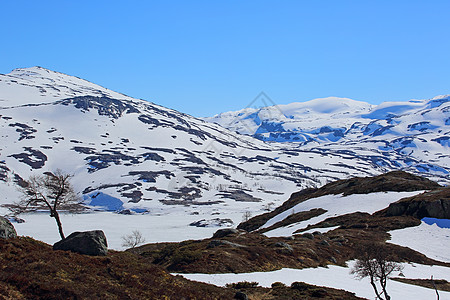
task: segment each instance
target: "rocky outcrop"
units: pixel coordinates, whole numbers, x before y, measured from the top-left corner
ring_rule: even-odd
[[[364,194],[393,191],[394,192],[406,192],[426,190],[435,190],[443,187],[439,184],[426,178],[422,177],[402,171],[394,171],[371,177],[356,177],[342,180],[338,180],[327,184],[320,188],[316,189],[309,188],[292,194],[290,198],[279,207],[272,211],[261,215],[256,216],[245,222],[239,224],[236,229],[242,229],[250,232],[256,230],[265,224],[269,220],[275,216],[285,211],[289,210],[296,205],[310,199],[326,195],[331,195],[342,194],[345,196],[355,194]],[[286,217],[284,222],[288,221]],[[315,212],[320,214],[320,211]],[[287,224],[283,224],[285,227]],[[313,213],[312,209],[310,212]]]
[[[390,204],[388,208],[381,212],[386,216],[391,216],[410,215],[421,219],[426,217],[446,219],[450,219],[450,187],[421,194],[416,196],[403,199],[394,203]]]
[[[54,250],[61,250],[70,251],[78,253],[83,254],[94,256],[103,256],[107,255],[107,242],[106,237],[103,231],[99,230],[95,230],[93,231],[79,232],[75,232],[71,234],[66,238],[54,244],[53,247]]]
[[[225,229],[220,229],[215,232],[213,236],[213,238],[222,238],[230,235],[234,235],[239,233],[239,230],[231,228],[223,228]]]
[[[5,218],[0,216],[0,238],[4,238],[5,239],[17,237],[17,235],[16,231],[14,227],[9,220]]]
[[[236,248],[240,248],[245,247],[247,246],[235,243],[225,240],[213,240],[207,245],[207,249],[214,248],[218,246],[224,245],[229,246]]]

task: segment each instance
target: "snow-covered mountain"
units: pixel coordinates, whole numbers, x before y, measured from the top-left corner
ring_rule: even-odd
[[[34,174],[61,169],[74,175],[73,184],[90,205],[118,211],[124,209],[162,213],[178,209],[197,214],[200,206],[205,218],[210,217],[220,208],[240,213],[238,220],[244,211],[262,209],[267,203],[284,201],[290,193],[307,186],[319,186],[332,180],[358,175],[376,174],[398,168],[394,162],[399,156],[395,153],[390,156],[364,151],[353,153],[323,149],[306,150],[285,144],[266,143],[253,137],[234,133],[218,125],[142,100],[135,99],[112,91],[81,79],[38,67],[17,69],[6,75],[0,75],[0,186],[3,204],[14,202],[18,196],[16,184]],[[345,114],[345,103],[333,109]],[[361,110],[368,113],[370,108],[361,103]]]
[[[223,113],[205,120],[216,123],[233,131],[252,136],[264,141],[295,143],[299,149],[314,151],[331,151],[358,155],[371,153],[375,156],[391,157],[392,166],[401,169],[407,168],[421,172],[439,174],[448,177],[450,164],[450,96],[446,95],[427,100],[412,100],[408,102],[385,102],[377,106],[367,103],[344,98],[322,98],[300,103],[295,103],[258,108],[249,108],[239,111]]]

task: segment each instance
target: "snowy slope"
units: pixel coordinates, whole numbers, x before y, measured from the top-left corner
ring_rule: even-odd
[[[392,164],[397,167],[412,172],[420,172],[448,177],[450,164],[449,138],[450,130],[450,95],[444,95],[428,100],[413,100],[406,102],[386,102],[377,106],[349,99],[332,97],[317,99],[301,103],[293,103],[286,105],[276,105],[257,109],[249,108],[240,111],[223,113],[210,118],[204,118],[208,121],[219,124],[231,130],[252,136],[265,141],[292,143],[305,150],[335,152],[341,151],[355,155],[380,156],[389,157]]]
[[[59,169],[75,174],[74,185],[86,202],[100,209],[113,210],[132,209],[138,212],[149,211],[153,214],[166,213],[179,206],[185,207],[186,214],[210,211],[210,219],[224,218],[227,211],[232,215],[234,223],[241,220],[236,214],[249,210],[255,212],[262,209],[268,202],[281,203],[293,192],[308,186],[320,186],[332,180],[354,176],[379,174],[396,168],[390,161],[396,157],[368,156],[364,153],[352,154],[335,151],[322,151],[297,149],[285,144],[269,144],[249,136],[239,135],[219,126],[149,102],[131,98],[78,78],[37,67],[25,69],[18,69],[6,75],[0,75],[0,188],[2,192],[2,203],[13,203],[18,197],[16,187],[17,183],[33,174]],[[333,108],[344,113],[346,104]]]

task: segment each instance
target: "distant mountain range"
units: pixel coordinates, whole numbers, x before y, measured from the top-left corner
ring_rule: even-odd
[[[176,209],[196,214],[199,207],[213,215],[219,208],[240,213],[248,209],[260,209],[269,202],[281,203],[293,192],[305,187],[320,186],[333,180],[357,176],[375,175],[392,170],[401,169],[423,174],[442,182],[449,182],[449,97],[440,97],[431,100],[373,106],[369,104],[346,99],[321,99],[302,103],[222,114],[207,120],[217,122],[221,126],[142,100],[135,99],[99,86],[79,78],[37,67],[16,70],[0,77],[0,177],[1,203],[12,203],[18,196],[16,185],[33,174],[60,169],[75,175],[73,183],[88,204],[97,209],[165,212]],[[298,142],[292,143],[267,143],[267,141]]]
[[[239,133],[249,135],[264,141],[273,142],[292,143],[299,149],[314,151],[338,151],[342,153],[355,154],[372,153],[376,156],[390,157],[391,167],[447,176],[449,171],[450,163],[450,96],[446,95],[427,100],[413,100],[406,102],[385,102],[379,105],[374,105],[345,98],[322,98],[300,103],[295,103],[258,108],[249,108],[238,111],[222,113],[205,119]],[[375,163],[386,166],[383,160]]]

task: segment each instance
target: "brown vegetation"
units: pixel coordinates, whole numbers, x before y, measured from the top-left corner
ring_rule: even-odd
[[[437,290],[450,292],[450,282],[447,281],[442,279],[436,279],[432,281],[431,279],[413,279],[397,277],[393,277],[395,278],[390,278],[390,279],[404,283],[409,284],[420,286],[432,289],[434,289],[435,285]]]
[[[255,287],[258,283],[230,285],[234,288],[223,288],[187,280],[180,276],[172,276],[160,267],[150,264],[147,259],[130,252],[109,251],[108,256],[100,257],[95,257],[64,251],[53,251],[51,246],[27,237],[7,239],[0,239],[0,299],[12,299],[16,300],[29,299],[232,299],[238,291],[244,292],[250,299],[309,299],[313,298],[332,299],[361,299],[346,291],[314,286],[302,283],[289,287],[282,285],[276,285],[272,288]]]
[[[53,251],[50,245],[28,238],[0,239],[0,298],[11,299],[184,299],[232,299],[234,291],[205,284],[189,281],[181,277],[171,275],[161,268],[150,264],[139,256],[125,252],[113,252],[105,257],[93,257],[65,251]]]

